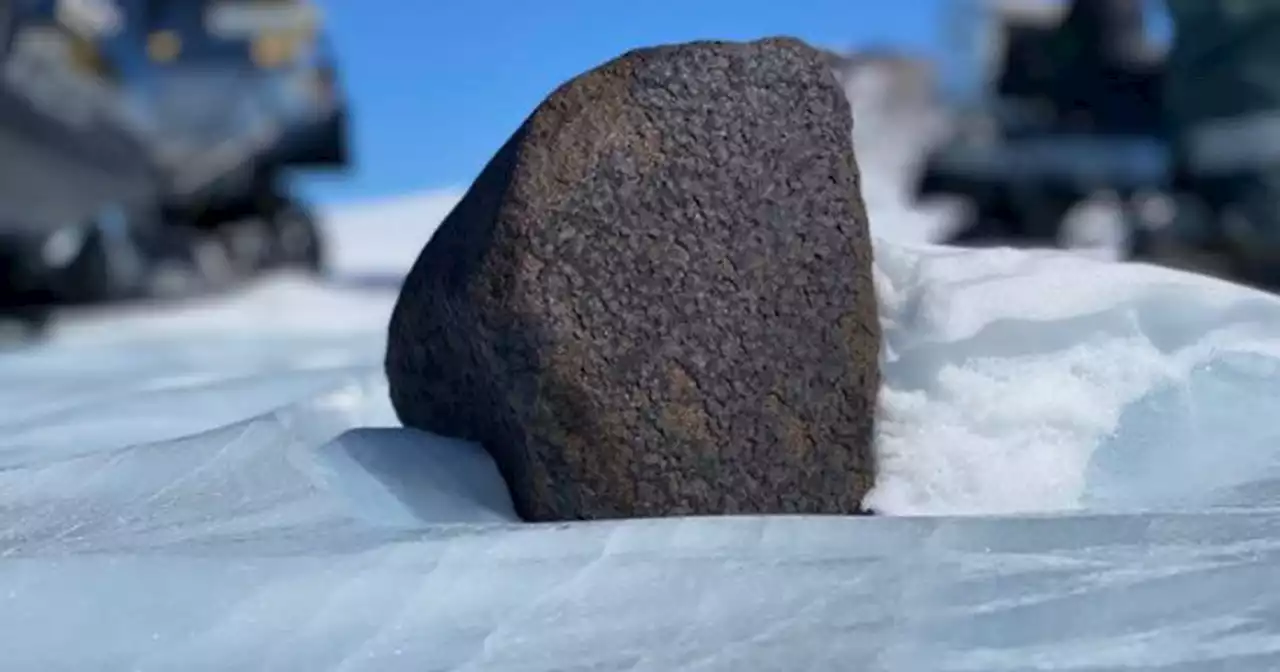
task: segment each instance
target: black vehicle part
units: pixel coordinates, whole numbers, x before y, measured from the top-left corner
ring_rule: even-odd
[[[326,270],[324,242],[316,217],[309,209],[292,200],[285,200],[275,210],[271,218],[270,237],[271,245],[270,264],[275,267],[298,269],[314,274],[321,274]]]
[[[3,63],[10,50],[13,38],[15,27],[15,9],[13,0],[6,0],[0,3],[0,63]]]
[[[1041,111],[1059,131],[1105,134],[1144,134],[1163,125],[1161,104],[1164,69],[1144,31],[1145,13],[1141,0],[1073,0],[1061,22],[1047,25],[1015,23],[1004,27],[1005,49],[995,82],[994,94],[1004,100],[1016,101]]]
[[[1075,194],[1066,190],[1021,188],[991,184],[970,193],[972,204],[959,224],[942,242],[962,246],[1019,245],[1055,246],[1059,238],[1059,228],[1065,215],[1078,198]]]
[[[10,233],[0,238],[0,288],[0,306],[13,309],[89,304],[133,298],[145,294],[149,261],[128,222],[121,215],[113,226],[103,225],[101,219],[81,226],[66,226],[47,235],[39,232]]]
[[[122,217],[105,217],[97,219],[89,232],[81,253],[60,277],[64,282],[60,299],[66,303],[99,303],[144,297],[147,293],[151,258],[144,251],[144,244],[135,237],[128,224]]]
[[[1124,210],[1135,195],[1168,190],[1173,171],[1172,154],[1160,138],[1153,136],[1071,134],[1042,130],[1036,134],[1024,128],[1016,138],[995,133],[974,139],[958,136],[934,150],[925,162],[916,186],[916,197],[959,196],[973,204],[967,220],[943,242],[962,245],[999,244],[1056,248],[1064,244],[1062,225],[1069,213],[1100,194],[1115,193]],[[1140,243],[1140,234],[1132,231],[1123,236],[1128,245]],[[1116,221],[1133,219],[1126,215]],[[992,115],[999,122],[1005,118]]]
[[[295,126],[286,132],[268,158],[274,163],[292,168],[348,168],[351,163],[349,140],[349,120],[347,108],[343,107],[323,116],[314,123]]]
[[[98,134],[78,134],[35,110],[24,100],[0,84],[0,227],[19,227],[35,231],[50,232],[61,227],[87,222],[107,207],[142,208],[156,197],[157,185],[149,168],[139,157],[142,152],[107,128]]]
[[[210,194],[208,200],[177,204],[168,214],[169,220],[189,222],[197,237],[203,236],[206,243],[221,246],[232,268],[241,276],[279,268],[300,268],[317,273],[324,270],[324,255],[322,235],[313,213],[297,200],[286,195],[278,171],[260,171],[248,186],[237,190]]]
[[[52,323],[52,312],[44,307],[34,307],[6,311],[0,308],[0,349],[16,346],[28,345],[34,341],[38,341],[48,334]]]

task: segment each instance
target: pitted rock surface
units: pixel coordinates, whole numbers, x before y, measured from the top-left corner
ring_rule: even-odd
[[[879,372],[880,330],[871,274],[872,253],[852,142],[850,105],[822,53],[794,39],[773,38],[749,43],[702,42],[635,50],[569,81],[547,98],[499,151],[425,247],[406,280],[391,319],[386,365],[394,407],[405,425],[480,442],[495,457],[522,517],[537,521],[657,516],[768,513],[857,513],[873,478],[872,440]]]

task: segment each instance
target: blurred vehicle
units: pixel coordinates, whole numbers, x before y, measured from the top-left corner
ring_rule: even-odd
[[[319,272],[323,266],[322,240],[309,209],[290,194],[288,180],[293,169],[347,168],[347,115],[333,54],[324,36],[318,8],[304,0],[12,0],[0,6],[0,56],[5,74],[0,87],[0,267],[5,275],[0,306],[18,307],[112,300],[167,292],[188,293],[241,280],[268,269],[292,266]],[[179,284],[166,283],[178,269]]]
[[[124,102],[121,72],[102,56],[95,43],[115,36],[121,28],[118,15],[81,16],[46,0],[12,0],[0,4],[0,312],[39,315],[48,304],[89,301],[138,293],[144,282],[139,253],[161,229],[156,206],[160,195],[157,167],[149,158],[146,142]],[[60,22],[59,14],[72,18]]]
[[[202,254],[211,254],[231,279],[284,265],[321,271],[323,263],[322,240],[310,210],[290,194],[287,183],[292,170],[348,167],[347,114],[331,47],[325,38],[318,7],[305,0],[119,0],[133,9],[146,38],[136,42],[144,47],[148,69],[138,80],[138,97],[155,122],[150,134],[165,178],[163,206],[166,220],[194,231]]]
[[[1177,200],[1176,238],[1168,242],[1217,254],[1226,263],[1232,279],[1280,291],[1280,142],[1280,3],[1237,0],[1207,3],[1190,0],[1165,0],[1177,35],[1170,51],[1165,104],[1175,156],[1172,192]]]
[[[1069,2],[958,2],[953,27],[965,42],[957,50],[969,55],[965,86],[951,92],[951,128],[947,138],[930,152],[918,177],[915,197],[958,196],[968,201],[964,219],[943,242],[968,245],[998,244],[1107,248],[1124,257],[1139,253],[1150,230],[1169,217],[1167,191],[1171,163],[1162,103],[1163,51],[1149,36],[1151,8],[1139,0],[1073,0]],[[1089,220],[1090,211],[1105,211],[1110,218]]]

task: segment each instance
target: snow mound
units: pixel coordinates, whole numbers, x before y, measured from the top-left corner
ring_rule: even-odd
[[[1018,513],[1075,510],[1193,510],[1216,506],[1268,506],[1279,502],[1280,432],[1261,419],[1280,399],[1280,300],[1230,284],[1156,267],[1105,262],[1057,252],[974,251],[881,243],[877,251],[877,276],[887,347],[879,445],[880,477],[868,504],[884,513],[905,514]]]

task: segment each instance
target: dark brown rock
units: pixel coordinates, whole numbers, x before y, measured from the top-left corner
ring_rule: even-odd
[[[872,442],[881,337],[871,275],[872,253],[851,138],[851,108],[822,53],[794,39],[771,39],[750,43],[705,42],[632,51],[564,84],[542,103],[492,160],[422,252],[406,281],[391,321],[386,364],[394,406],[405,425],[481,442],[498,462],[521,515],[530,521],[731,513],[855,513],[873,478]]]

